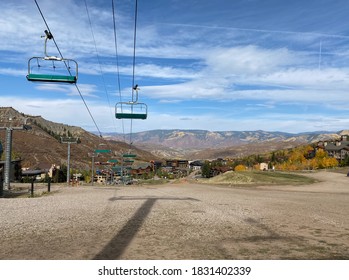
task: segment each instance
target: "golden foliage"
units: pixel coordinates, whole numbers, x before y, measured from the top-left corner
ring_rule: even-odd
[[[241,164],[237,165],[234,169],[234,171],[246,171],[247,170],[246,166],[245,166]]]
[[[334,158],[328,156],[327,152],[322,149],[317,150],[315,157],[311,159],[307,159],[306,157],[309,151],[313,150],[313,148],[309,146],[299,148],[295,149],[288,154],[288,160],[276,166],[276,169],[282,170],[286,171],[286,170],[290,171],[303,170],[312,170],[326,168],[332,168],[338,166],[338,161]]]

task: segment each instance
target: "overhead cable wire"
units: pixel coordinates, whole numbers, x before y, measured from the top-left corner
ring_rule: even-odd
[[[85,0],[85,5],[86,11],[88,18],[91,32],[93,41],[94,41],[95,50],[101,76],[104,87],[104,89],[107,99],[110,112],[113,122],[115,130],[116,132],[116,128],[115,119],[111,110],[111,105],[109,95],[104,77],[104,72],[103,74],[102,66],[97,45],[95,38],[90,15],[88,8],[87,1]]]
[[[121,89],[120,75],[119,64],[118,45],[117,40],[117,34],[116,21],[114,4],[114,0],[112,0],[112,6],[113,24],[114,36],[115,54],[116,64],[117,76],[117,80],[119,96],[120,102],[122,102]],[[125,133],[124,122],[122,119],[122,128],[124,140],[125,143]]]
[[[102,135],[100,130],[89,108],[79,88],[77,84],[75,82],[75,86],[86,108],[96,128],[98,132],[100,137],[102,137]],[[37,0],[34,0],[35,3],[44,22],[48,31],[52,34],[52,33],[44,16],[38,3],[37,4]],[[60,50],[56,41],[55,40],[54,35],[52,38],[55,45],[61,57],[62,59],[63,57],[63,56]],[[65,65],[70,75],[72,76],[72,75],[69,68],[67,64],[65,62]]]
[[[119,93],[120,101],[122,101],[121,98],[121,87],[120,78],[119,63],[118,46],[117,39],[117,35],[116,20],[115,13],[114,0],[112,0],[112,6],[113,24],[114,36],[115,54],[116,63],[117,73],[118,89]]]
[[[138,0],[135,0],[135,6],[134,23],[134,27],[133,46],[133,62],[132,69],[133,67],[132,74],[132,103],[134,100],[134,93],[136,85],[135,84],[135,75],[136,57],[136,47],[137,29],[137,24],[138,6]],[[132,135],[133,125],[133,121],[131,118],[130,133],[130,147],[132,144]],[[137,98],[138,100],[138,93],[136,88],[136,90]]]
[[[132,89],[134,89],[135,85],[135,74],[136,56],[136,47],[137,29],[137,23],[138,5],[138,0],[135,0],[135,7],[134,24],[134,29],[133,46],[133,64],[132,81]],[[133,96],[132,99],[133,101]]]

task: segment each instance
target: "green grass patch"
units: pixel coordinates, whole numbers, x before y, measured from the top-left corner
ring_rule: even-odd
[[[317,181],[315,179],[299,174],[294,173],[276,172],[254,171],[250,173],[252,178],[253,178],[253,182],[262,183],[264,182],[270,184],[302,184],[309,184],[314,183]]]

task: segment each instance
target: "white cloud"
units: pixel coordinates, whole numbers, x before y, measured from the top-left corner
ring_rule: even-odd
[[[27,73],[27,71],[13,68],[0,68],[0,75],[13,76],[25,76]]]
[[[213,108],[206,109],[206,114],[198,115],[189,111],[178,115],[172,112],[164,113],[160,113],[155,110],[158,109],[150,106],[147,120],[132,121],[133,132],[155,129],[187,129],[226,130],[257,130],[297,132],[303,131],[326,130],[337,131],[349,126],[349,118],[343,118],[327,116],[321,113],[313,114],[300,113],[294,114],[281,114],[265,113],[259,114],[257,118],[249,114],[234,114],[234,117],[227,117],[222,110],[217,110]],[[80,126],[89,131],[95,131],[97,130],[85,107],[81,101],[76,99],[46,99],[29,97],[21,99],[10,97],[0,97],[0,103],[3,106],[12,106],[18,111],[33,115],[40,115],[48,120],[66,124]],[[103,132],[112,131],[130,133],[130,120],[116,120],[114,114],[114,109],[102,104],[94,102],[88,102],[89,108],[96,122],[99,129]]]
[[[201,99],[208,98],[213,100],[221,97],[224,93],[224,89],[218,85],[212,86],[204,85],[205,81],[201,80],[192,81],[178,84],[167,85],[161,86],[148,86],[142,87],[142,94],[149,97],[153,99],[159,99],[164,100],[175,99],[176,101],[181,100],[186,100]]]
[[[272,73],[258,77],[256,80],[261,82],[272,83],[278,85],[283,85],[293,87],[303,87],[305,91],[308,89],[314,89],[334,91],[337,90],[346,90],[349,85],[349,68],[330,68],[316,69],[292,68],[290,69],[286,69],[283,71],[276,71]]]
[[[147,121],[134,122],[135,129],[142,130],[154,128],[206,128],[210,126],[225,130],[230,127],[234,129],[261,128],[294,130],[309,127],[313,122],[303,114],[304,121],[292,115],[281,115],[274,120],[275,115],[265,114],[281,105],[289,104],[293,106],[317,104],[319,113],[316,118],[321,119],[317,125],[326,125],[326,120],[333,126],[346,124],[346,120],[339,121],[335,118],[320,118],[323,110],[329,108],[333,111],[348,110],[342,105],[349,101],[347,90],[349,86],[349,69],[346,62],[347,54],[345,50],[348,37],[336,34],[326,34],[316,31],[303,33],[299,22],[294,30],[270,30],[262,25],[258,26],[260,22],[271,22],[266,18],[253,24],[239,21],[247,26],[234,27],[230,17],[222,20],[218,17],[204,22],[184,21],[181,14],[168,16],[175,24],[160,24],[154,14],[147,18],[148,14],[141,15],[137,32],[136,75],[145,81],[145,85],[140,84],[142,97],[167,108],[180,108],[180,102],[212,102],[212,107],[206,109],[207,115],[197,115],[192,112],[182,112],[180,116],[164,115],[156,112],[162,108],[152,108]],[[79,64],[79,80],[78,85],[97,119],[106,128],[113,128],[114,117],[105,112],[114,111],[102,103],[106,103],[102,81],[97,79],[102,69],[106,79],[106,88],[113,90],[115,96],[116,70],[111,8],[97,1],[87,1],[101,65],[97,63],[95,48],[85,7],[84,1],[62,0],[59,5],[53,1],[38,1],[64,57],[75,58]],[[40,37],[46,28],[34,3],[26,0],[0,1],[0,50],[1,54],[0,71],[1,78],[25,76],[28,57],[43,55],[44,40]],[[1,89],[1,106],[18,104],[18,110],[43,114],[47,119],[76,124],[95,130],[75,87],[71,85],[37,84],[29,89],[35,89],[48,99],[12,97],[7,100],[3,93],[14,89]],[[132,74],[133,36],[133,14],[130,2],[122,2],[117,11],[119,66],[120,74],[128,81]],[[264,113],[262,116],[231,120],[224,116],[221,102],[241,103],[245,111],[253,105],[256,111]],[[48,53],[57,54],[52,40],[48,46]],[[130,89],[122,89],[122,97],[130,97]],[[321,63],[319,68],[319,52],[320,40],[322,43]],[[18,91],[26,89],[25,85],[18,83]],[[52,108],[59,108],[59,114],[52,112]],[[38,92],[30,92],[27,96],[35,96]],[[219,10],[223,16],[226,11]],[[162,15],[161,20],[167,19]]]
[[[46,91],[53,92],[51,91],[58,92],[63,92],[67,93],[71,90],[68,89],[69,85],[65,85],[56,83],[36,83],[35,86],[36,89],[42,91]]]
[[[34,85],[36,89],[41,91],[52,92],[61,92],[66,93],[67,96],[79,96],[79,93],[76,88],[74,84],[68,84],[70,85],[65,84],[53,83],[38,83]],[[84,97],[97,97],[98,95],[94,93],[98,92],[97,86],[93,84],[79,84],[78,87]]]
[[[144,87],[142,93],[154,99],[170,100],[172,97],[175,101],[196,99],[207,100],[262,100],[275,102],[290,102],[297,103],[306,102],[310,104],[317,103],[324,103],[328,104],[349,101],[346,92],[349,85],[349,68],[334,68],[324,67],[319,69],[315,63],[311,68],[308,64],[313,58],[303,53],[290,52],[286,49],[265,49],[255,46],[240,47],[214,50],[206,58],[206,66],[187,82],[165,85]]]
[[[312,105],[316,104],[319,106],[324,107],[328,106],[333,103],[344,102],[349,102],[349,96],[345,95],[340,91],[316,90],[306,90],[308,91],[300,90],[247,90],[243,91],[238,91],[231,93],[231,100],[255,100],[260,102],[263,101],[273,101],[274,103],[278,103],[298,105]]]
[[[71,125],[80,126],[88,130],[96,131],[96,128],[86,108],[80,99],[54,99],[52,98],[48,99],[28,97],[24,98],[19,98],[10,96],[8,97],[0,96],[0,102],[1,106],[7,107],[12,107],[21,112],[31,115],[40,115],[46,119],[52,121]],[[114,108],[109,108],[108,106],[94,102],[88,102],[88,106],[99,128],[102,130],[108,127],[114,127]]]
[[[78,86],[79,89],[81,93],[84,97],[96,97],[99,95],[95,94],[99,91],[96,85],[94,84],[83,84],[79,83]],[[70,96],[78,96],[80,95],[75,86],[72,85],[67,88],[71,91],[67,94]]]
[[[29,47],[33,47],[32,39],[35,34],[39,35],[41,31],[38,31],[36,27],[41,25],[38,18],[32,17],[33,12],[35,12],[33,5],[24,5],[25,2],[19,1],[15,3],[7,1],[1,1],[0,6],[1,15],[0,20],[0,50],[12,51],[25,52],[26,50],[23,46]]]
[[[278,69],[282,66],[285,67],[292,63],[293,64],[298,60],[297,57],[285,48],[279,49],[266,49],[251,45],[247,45],[249,46],[235,47],[215,50],[210,53],[206,60],[206,62],[212,72],[218,75],[229,76],[244,76],[261,74]]]

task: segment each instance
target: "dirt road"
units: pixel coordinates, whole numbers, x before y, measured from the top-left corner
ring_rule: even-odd
[[[54,194],[36,198],[0,199],[0,259],[267,259],[349,259],[349,178],[342,174],[327,172],[309,174],[323,182],[302,186],[222,187],[185,183],[187,182],[157,186],[95,187],[53,187]]]

